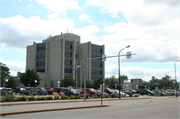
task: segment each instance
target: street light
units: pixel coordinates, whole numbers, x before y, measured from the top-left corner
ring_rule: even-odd
[[[120,76],[120,54],[123,49],[128,48],[131,46],[129,45],[125,47],[120,50],[118,54],[118,67],[119,79],[119,99],[121,99],[120,91],[121,87]]]
[[[36,86],[37,80],[35,80],[35,88]]]
[[[175,74],[176,86],[176,97],[178,97],[177,90],[177,85],[176,72],[176,62],[180,61],[180,60],[179,60],[175,62],[174,65]]]
[[[60,87],[60,81],[58,81],[58,87]]]

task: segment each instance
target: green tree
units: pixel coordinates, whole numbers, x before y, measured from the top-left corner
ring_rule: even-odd
[[[62,87],[66,87],[70,86],[74,87],[76,84],[75,80],[69,77],[67,78],[66,78],[61,81],[61,85]]]
[[[28,87],[29,86],[33,86],[31,87],[35,86],[38,86],[40,84],[40,80],[41,80],[37,74],[37,72],[36,72],[32,69],[33,70],[27,69],[25,73],[20,77],[20,83],[24,84],[23,85]],[[35,81],[35,80],[37,80],[36,84]]]
[[[123,75],[125,74],[121,75],[120,74],[120,78],[122,82],[121,89],[123,86],[124,81],[128,81],[129,80],[127,75]]]
[[[93,86],[93,85],[90,81],[86,81],[86,88],[92,88]],[[82,85],[82,88],[84,88],[84,82]]]
[[[112,75],[112,76],[105,79],[105,85],[106,85],[111,88],[111,87],[114,88],[115,88],[115,84],[119,85],[118,84],[118,79],[114,77],[116,76],[114,75]]]
[[[5,78],[10,76],[10,74],[9,70],[11,70],[6,66],[7,65],[0,62],[1,70],[1,87],[3,87],[3,85],[5,82]]]
[[[95,79],[93,83],[93,88],[96,89],[100,88],[100,84],[104,83],[103,82],[103,81],[100,77],[99,79]]]
[[[14,78],[15,77],[11,77],[11,75],[8,79],[8,82],[6,82],[6,87],[9,88],[16,87],[16,82]]]

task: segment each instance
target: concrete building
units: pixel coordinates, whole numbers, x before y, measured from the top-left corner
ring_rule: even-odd
[[[131,82],[124,82],[123,85],[123,89],[135,89],[133,90],[139,89],[140,86],[141,88],[142,84],[142,79],[131,79]]]
[[[39,43],[33,42],[33,45],[27,46],[27,48],[26,69],[33,69],[38,72],[38,76],[39,75],[41,79],[40,86],[44,86],[45,82],[47,83],[49,87],[55,87],[59,86],[57,82],[67,77],[71,77],[75,80],[77,76],[77,86],[80,87],[84,79],[84,72],[83,74],[84,68],[84,63],[85,57],[87,58],[100,57],[105,54],[105,47],[104,45],[100,46],[95,44],[90,43],[92,42],[82,43],[80,41],[80,36],[74,34],[68,33],[62,34],[60,35],[48,37],[47,39],[42,40],[42,43]],[[92,60],[86,62],[86,80],[88,80],[92,82],[96,79],[100,78],[104,80],[105,76],[105,63],[101,60]],[[77,74],[73,69],[77,67],[77,66],[81,66],[77,69]]]

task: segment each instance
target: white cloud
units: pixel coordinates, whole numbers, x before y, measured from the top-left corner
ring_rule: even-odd
[[[17,71],[20,72],[25,72],[25,70],[26,62],[21,62],[15,59],[13,60],[15,61],[9,61],[0,59],[0,62],[4,64],[6,64],[6,65],[10,70],[11,74],[10,72],[10,75],[17,76]]]
[[[57,35],[59,34],[66,29],[71,29],[74,25],[74,24],[73,20],[68,19],[64,18],[63,19],[59,18],[50,19],[48,20],[43,20],[39,18],[41,17],[35,17],[33,16],[29,18],[22,17],[21,15],[16,15],[16,16],[8,18],[0,18],[0,21],[2,26],[1,28],[2,36],[0,37],[1,43],[7,45],[5,46],[24,48],[22,49],[26,48],[27,45],[31,45],[33,41],[40,42],[44,39],[48,37],[48,35]]]
[[[93,22],[89,17],[91,17],[87,14],[83,13],[79,16],[79,20],[82,21],[86,21],[90,23],[94,23]]]
[[[66,15],[66,11],[69,10],[74,10],[72,9],[78,10],[82,10],[80,6],[79,6],[77,1],[71,0],[50,0],[52,1],[46,0],[34,0],[36,1],[40,4],[45,5],[45,8],[49,9],[51,11],[56,14],[61,14]]]

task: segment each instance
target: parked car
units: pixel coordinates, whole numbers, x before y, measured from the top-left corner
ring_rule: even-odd
[[[140,95],[144,95],[145,94],[151,96],[149,95],[154,95],[154,92],[151,91],[147,89],[141,89],[137,90],[137,93]]]
[[[109,96],[109,94],[105,92],[102,93],[100,90],[96,90],[101,93],[99,94],[102,95]]]
[[[21,89],[20,91],[20,87],[13,87],[12,89],[14,90],[12,91],[16,93],[14,94],[20,93]]]
[[[56,87],[53,89],[57,90],[58,93],[60,94],[60,93],[63,88],[64,87]]]
[[[38,92],[38,95],[47,95],[48,94],[47,90],[43,87],[39,87],[37,88]]]
[[[100,96],[100,92],[92,88],[86,88],[86,93],[90,95],[92,98],[95,94],[96,95]]]
[[[13,95],[13,92],[12,88],[5,88],[1,89],[1,95],[9,94],[8,95],[10,94]]]
[[[158,94],[163,95],[164,93],[158,90],[153,90],[151,91],[155,93],[153,94]]]
[[[121,97],[125,97],[126,95],[127,94],[120,91],[120,93]],[[119,90],[114,90],[114,94],[119,96]]]
[[[131,93],[136,94],[138,92],[133,89],[127,89],[126,91],[127,93]]]
[[[105,88],[105,90],[104,91],[110,95],[111,94],[114,92],[113,90],[109,88]]]
[[[48,94],[53,94],[51,93],[56,92],[58,91],[53,88],[47,87],[44,88],[47,90]]]
[[[81,95],[80,92],[76,91],[77,90],[71,89],[71,90],[67,88],[65,88],[60,91],[63,92],[65,95],[69,96],[74,95],[80,96]]]
[[[38,91],[36,87],[26,87],[25,90],[21,90],[21,94],[26,94],[27,95],[31,94],[36,95],[38,94]]]
[[[84,90],[74,88],[74,90],[78,91],[81,95],[82,97],[84,93]]]

